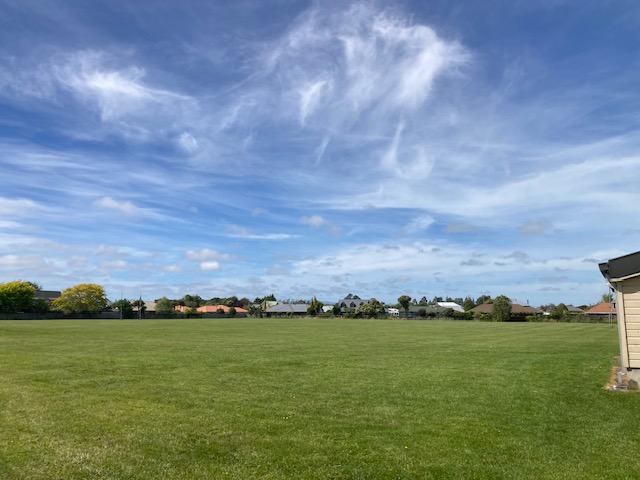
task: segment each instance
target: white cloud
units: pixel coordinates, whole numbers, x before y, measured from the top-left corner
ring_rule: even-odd
[[[326,224],[327,220],[321,216],[319,215],[312,215],[310,216],[305,216],[300,219],[300,223],[301,223],[308,226],[315,227],[315,228],[320,227]]]
[[[230,225],[226,227],[229,237],[234,238],[252,239],[259,240],[283,240],[296,238],[300,235],[279,233],[255,234],[251,233],[245,228],[237,225]]]
[[[215,271],[219,270],[220,267],[219,262],[215,261],[206,261],[208,262],[204,262],[200,263],[200,266],[201,270],[206,271]]]
[[[538,221],[533,221],[524,224],[517,228],[521,233],[528,234],[540,234],[545,233],[553,228],[552,222],[545,220],[540,220]]]
[[[300,88],[300,125],[304,127],[307,116],[311,115],[319,105],[324,90],[330,86],[328,80],[318,80]]]
[[[143,213],[142,209],[136,206],[130,201],[120,201],[116,200],[111,197],[106,196],[100,198],[94,202],[94,205],[101,208],[112,210],[116,210],[122,213],[129,215],[138,215]]]
[[[181,267],[180,267],[176,265],[166,265],[168,266],[164,266],[161,268],[163,271],[172,273],[179,272],[182,270]]]
[[[234,260],[235,256],[228,254],[223,254],[211,249],[207,248],[202,249],[197,251],[190,250],[186,251],[184,255],[187,260],[195,262],[202,262],[214,260],[230,261]]]
[[[114,121],[132,114],[141,114],[148,115],[157,113],[158,108],[164,105],[181,101],[187,98],[166,90],[154,88],[144,84],[142,80],[146,74],[145,69],[135,65],[120,67],[115,66],[124,59],[116,59],[106,52],[86,50],[73,53],[62,57],[63,61],[53,67],[53,71],[60,84],[77,94],[79,98],[89,102],[94,102],[98,105],[103,121]]]
[[[265,97],[265,105],[277,105],[277,116],[296,116],[300,125],[312,129],[330,129],[342,135],[356,129],[362,132],[380,129],[382,119],[419,109],[430,96],[436,79],[468,62],[470,54],[459,43],[442,39],[430,27],[413,24],[403,18],[388,11],[380,11],[365,3],[355,3],[346,11],[333,12],[315,7],[304,13],[296,24],[276,43],[268,45],[258,74],[264,87],[257,89],[256,97]],[[272,103],[273,94],[279,95],[281,101]],[[299,93],[295,102],[291,98],[291,92]]]
[[[196,152],[199,148],[199,143],[189,132],[184,132],[180,134],[178,142],[182,149],[188,153],[192,153]]]
[[[434,218],[429,215],[424,215],[413,218],[409,224],[407,225],[406,230],[410,232],[419,232],[428,229],[434,222]]]
[[[122,269],[127,267],[127,262],[123,260],[116,260],[114,261],[110,261],[100,262],[100,267],[108,269]]]
[[[34,201],[29,199],[13,199],[0,197],[0,215],[13,216],[23,216],[31,214],[41,209],[40,205]]]

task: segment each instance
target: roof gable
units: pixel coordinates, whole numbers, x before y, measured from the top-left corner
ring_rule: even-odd
[[[631,277],[640,275],[640,251],[611,259],[607,262],[600,263],[599,267],[602,274],[605,278],[611,281],[622,280]]]

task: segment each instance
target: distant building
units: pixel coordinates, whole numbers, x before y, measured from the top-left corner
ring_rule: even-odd
[[[267,309],[265,313],[272,315],[290,315],[302,316],[307,315],[308,304],[302,303],[288,304],[290,303],[282,303],[273,306]]]
[[[352,309],[356,309],[362,305],[367,303],[371,300],[364,300],[360,298],[360,297],[356,295],[348,294],[345,298],[339,301],[338,304],[341,308],[343,312]]]
[[[511,303],[512,310],[510,311],[514,314],[529,314],[531,315],[542,314],[542,311],[539,309],[534,307],[522,305],[515,303]],[[493,303],[484,303],[473,308],[469,311],[476,313],[491,314],[493,311]]]
[[[616,310],[616,306],[614,302],[602,302],[585,311],[586,315],[592,318],[607,318],[611,315],[616,316],[617,314]]]
[[[450,308],[455,311],[462,313],[464,313],[464,308],[460,305],[454,302],[437,302],[437,305],[446,309]]]
[[[61,296],[61,292],[60,291],[38,290],[34,293],[34,294],[33,298],[37,300],[44,300],[48,302],[51,302]]]

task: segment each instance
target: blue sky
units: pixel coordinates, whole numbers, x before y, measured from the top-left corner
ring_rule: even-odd
[[[206,297],[234,295],[337,300],[350,293],[394,303],[399,295],[456,297],[504,294],[519,302],[588,304],[597,302],[606,289],[596,263],[640,249],[640,8],[634,1],[423,1],[377,2],[235,1],[96,2],[0,1],[0,282],[26,278],[48,289],[61,289],[83,282],[101,283],[111,298],[176,298],[188,293]]]

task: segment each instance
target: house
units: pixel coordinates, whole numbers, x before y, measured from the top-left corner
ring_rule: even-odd
[[[230,307],[226,305],[204,305],[206,306],[197,307],[194,311],[201,313],[206,313],[215,314],[219,313],[218,310],[222,310],[224,314],[228,314]],[[183,306],[177,305],[179,306],[174,307],[177,312],[185,313],[186,311],[190,310],[190,307]],[[248,310],[244,309],[240,307],[234,307],[237,314],[248,314]]]
[[[61,296],[61,292],[59,291],[40,290],[36,290],[33,296],[34,299],[39,300],[44,300],[48,302],[51,302]]]
[[[368,303],[370,300],[363,300],[356,295],[348,294],[345,298],[339,301],[338,304],[341,308],[343,312],[352,309],[356,309],[362,305]]]
[[[576,307],[572,305],[566,305],[568,313],[572,315],[580,315],[585,313],[585,311],[580,308]]]
[[[588,317],[595,319],[601,318],[602,319],[606,319],[611,315],[615,318],[617,314],[615,302],[602,302],[589,309],[585,312]]]
[[[512,314],[529,315],[533,315],[542,314],[542,311],[540,309],[526,305],[522,305],[515,303],[510,304],[512,308],[511,312]],[[493,312],[493,303],[484,303],[473,308],[470,311],[475,313],[490,314]]]
[[[454,302],[437,302],[437,306],[447,309],[449,308],[457,312],[464,313],[464,308],[460,305]]]
[[[269,308],[264,312],[270,315],[282,316],[286,315],[290,315],[303,316],[307,315],[307,309],[309,308],[309,304],[303,303],[290,304],[288,303],[280,303]]]
[[[623,256],[599,264],[599,268],[602,274],[616,293],[618,332],[619,336],[621,365],[622,371],[626,370],[630,388],[632,384],[636,389],[640,389],[640,251]]]
[[[202,313],[218,313],[221,308],[225,314],[228,314],[231,307],[224,305],[207,305],[196,308],[196,311]],[[248,310],[240,307],[233,307],[237,314],[248,314]]]

